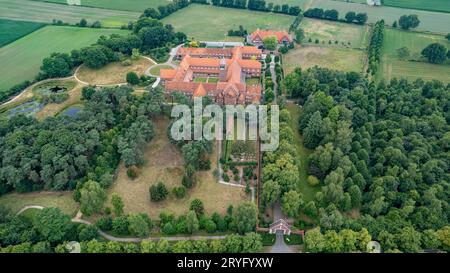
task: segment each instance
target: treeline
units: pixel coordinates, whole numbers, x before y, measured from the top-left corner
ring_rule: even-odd
[[[305,17],[321,19],[351,23],[355,22],[357,24],[363,25],[367,22],[368,18],[367,13],[361,13],[349,12],[345,15],[345,19],[339,19],[339,13],[337,10],[333,9],[329,10],[325,10],[321,8],[313,8],[306,10],[303,14]]]
[[[206,0],[191,0],[190,3],[204,4],[208,5],[211,4],[215,6],[227,7],[228,8],[246,9],[264,12],[271,12],[291,15],[296,16],[300,14],[301,10],[299,6],[290,6],[286,4],[281,5],[272,3],[264,0],[210,0],[212,1]]]
[[[162,5],[157,7],[157,9],[153,8],[149,8],[145,9],[143,13],[140,17],[141,18],[145,18],[162,19],[179,10],[180,9],[187,7],[191,2],[194,3],[199,3],[204,1],[175,0],[174,1],[166,5]]]
[[[381,56],[381,52],[383,44],[384,38],[384,32],[385,24],[384,20],[381,20],[376,23],[373,28],[371,37],[370,42],[368,48],[368,68],[367,73],[372,74],[370,75],[375,75],[377,71]]]
[[[450,99],[449,87],[438,81],[428,82],[419,79],[413,83],[395,79],[387,84],[383,82],[379,84],[369,83],[359,74],[338,72],[325,69],[315,68],[306,71],[296,70],[287,76],[285,83],[286,90],[291,97],[299,99],[303,106],[303,112],[299,121],[305,147],[314,150],[309,159],[309,175],[318,179],[321,189],[314,202],[315,207],[305,208],[303,213],[316,220],[322,231],[349,229],[356,231],[366,228],[374,240],[380,241],[383,251],[419,252],[423,249],[444,249],[443,245],[437,243],[433,234],[449,225],[448,220],[450,215],[449,194],[446,190],[450,177],[448,171],[450,164],[449,147],[450,112],[448,106]],[[356,209],[361,215],[356,219],[350,218],[344,213]]]

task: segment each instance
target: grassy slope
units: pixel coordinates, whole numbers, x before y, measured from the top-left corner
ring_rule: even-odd
[[[387,6],[375,7],[369,6],[365,4],[348,3],[339,1],[327,0],[315,0],[311,6],[312,7],[317,7],[325,9],[335,9],[340,12],[340,16],[342,19],[347,11],[364,12],[368,13],[369,22],[375,22],[381,19],[384,19],[386,23],[390,25],[401,16],[407,14],[417,14],[421,22],[420,26],[416,29],[423,31],[428,31],[442,33],[446,33],[449,31],[448,27],[450,20],[450,13],[443,13],[409,9],[391,7]]]
[[[0,90],[6,89],[25,80],[32,80],[38,73],[43,59],[54,52],[69,52],[74,49],[78,49],[96,42],[99,36],[104,35],[109,35],[113,33],[125,34],[128,31],[111,29],[94,29],[70,27],[47,26],[36,31],[0,49],[0,76],[2,80],[0,82]]]
[[[257,28],[284,29],[288,29],[294,18],[293,16],[243,10],[200,5],[192,5],[163,19],[164,23],[173,25],[176,30],[184,32],[190,37],[201,40],[228,40],[231,38],[225,35],[229,29],[236,29],[242,24],[250,33]]]
[[[302,109],[294,104],[290,103],[287,104],[287,108],[291,114],[291,128],[293,129],[294,133],[295,142],[298,154],[299,163],[300,163],[299,169],[300,179],[298,186],[298,190],[303,194],[305,201],[309,202],[315,199],[315,195],[319,188],[320,187],[312,187],[307,183],[308,171],[308,156],[312,152],[303,146],[303,138],[300,134],[298,129],[299,127],[298,120],[301,113]]]
[[[44,26],[44,24],[40,23],[20,21],[16,21],[10,20],[0,19],[0,47],[1,47],[14,41],[40,28]]]
[[[125,0],[127,1],[121,0],[82,0],[81,3],[82,6],[90,7],[94,7],[115,10],[120,10],[141,12],[150,7],[156,8],[156,7],[170,3],[170,0]],[[62,4],[67,4],[67,0],[34,0],[32,1],[45,2],[50,2]]]
[[[438,42],[450,48],[450,43],[442,36],[429,34],[409,32],[392,29],[386,29],[386,35],[382,53],[382,61],[380,67],[380,73],[377,75],[379,79],[384,76],[387,80],[389,80],[394,77],[402,77],[413,80],[419,77],[428,80],[433,79],[437,79],[450,84],[450,67],[449,63],[440,65],[432,64],[425,62],[402,61],[398,59],[397,53],[397,49],[407,46],[411,52],[411,58],[415,59],[419,59],[421,50],[433,42]]]
[[[54,18],[72,24],[79,22],[81,18],[85,18],[90,23],[98,20],[106,27],[119,27],[126,24],[130,21],[136,20],[140,16],[141,12],[136,12],[112,10],[77,6],[71,6],[52,3],[26,0],[16,0],[12,1],[8,0],[0,0],[0,18],[38,22],[51,23]]]

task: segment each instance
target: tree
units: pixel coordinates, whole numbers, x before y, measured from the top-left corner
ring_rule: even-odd
[[[410,51],[408,47],[403,47],[398,49],[397,48],[397,52],[399,59],[403,60],[407,60],[410,56]]]
[[[275,50],[277,46],[278,42],[277,37],[275,36],[269,36],[265,38],[264,37],[263,42],[264,48],[268,50]]]
[[[255,230],[256,226],[257,209],[256,208],[255,204],[252,202],[244,202],[240,204],[239,204],[234,217],[235,219],[237,230],[241,235]]]
[[[80,241],[89,241],[94,239],[97,238],[98,234],[98,228],[94,225],[85,225],[87,226],[81,225],[81,229],[78,236]]]
[[[438,43],[432,43],[422,50],[421,54],[425,57],[427,58],[430,63],[441,64],[446,60],[446,56],[447,50],[444,46]]]
[[[300,197],[300,194],[293,190],[290,191],[285,193],[282,198],[281,203],[283,213],[291,217],[294,217],[298,215],[301,204],[302,206],[302,201]]]
[[[263,183],[263,185],[261,195],[261,201],[264,206],[272,206],[278,199],[280,195],[280,187],[278,183],[273,181],[274,180],[270,180]]]
[[[413,14],[411,15],[405,15],[401,16],[398,22],[398,23],[401,28],[405,30],[409,30],[411,28],[415,28],[419,26],[420,22],[420,21],[417,15]]]
[[[150,200],[154,202],[156,202],[161,201],[165,199],[168,193],[168,191],[166,187],[163,182],[158,182],[157,184],[150,186],[149,193],[150,191]]]
[[[356,20],[358,24],[362,25],[366,23],[368,19],[367,13],[358,13],[355,18],[355,20]]]
[[[304,131],[304,146],[310,149],[316,148],[322,139],[323,136],[322,133],[323,128],[322,123],[323,125],[322,118],[320,112],[316,111],[311,117],[308,123],[308,125]]]
[[[144,238],[149,236],[149,225],[145,218],[140,214],[135,214],[137,215],[132,215],[128,216],[128,223],[129,221],[128,229],[129,233],[133,235],[137,236],[141,238]]]
[[[107,198],[106,192],[104,190],[97,182],[90,180],[85,183],[80,191],[80,204],[81,204],[80,208],[83,213],[88,216],[92,215],[93,213],[97,213],[101,211]]]
[[[195,211],[191,210],[190,210],[187,215],[186,218],[186,223],[187,231],[191,234],[199,230],[199,222]]]
[[[79,26],[82,27],[86,27],[87,25],[87,23],[86,19],[82,18],[79,23]]]
[[[347,12],[345,16],[345,18],[348,23],[352,23],[356,18],[356,13],[352,11],[348,12]]]
[[[135,72],[132,71],[127,73],[126,78],[127,83],[132,84],[130,85],[135,85],[139,83],[140,82],[139,77]]]
[[[446,39],[450,41],[450,33],[449,33],[445,36],[446,38]]]
[[[129,231],[129,224],[128,217],[124,216],[120,216],[113,219],[112,225],[112,229],[115,233],[120,234],[127,234]]]
[[[71,222],[70,221],[70,217],[66,215],[58,208],[44,208],[37,213],[34,219],[34,226],[44,239],[52,243],[58,243],[64,241],[70,229]]]
[[[320,182],[318,178],[312,175],[310,175],[309,177],[308,175],[307,181],[309,185],[313,187],[319,184]]]
[[[320,232],[320,228],[315,228],[306,232],[305,237],[305,249],[307,252],[318,253],[322,252],[324,251],[326,246],[326,242],[324,237],[322,233]]]
[[[301,42],[303,41],[305,37],[304,30],[300,28],[298,28],[295,32],[295,40],[297,44],[303,43]]]
[[[112,197],[111,198],[111,202],[113,206],[114,210],[114,214],[117,216],[122,216],[123,212],[124,204],[121,198],[117,193],[113,193]]]
[[[203,202],[199,199],[195,199],[190,202],[190,207],[189,209],[195,212],[198,217],[199,217],[204,214],[204,207]]]

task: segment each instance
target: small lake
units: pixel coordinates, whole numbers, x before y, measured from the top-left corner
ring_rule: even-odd
[[[9,117],[12,117],[19,114],[23,114],[27,116],[30,116],[34,114],[40,110],[44,107],[44,104],[40,103],[37,101],[30,101],[15,107],[11,109],[7,112]]]
[[[83,110],[83,106],[79,105],[73,105],[64,110],[61,114],[65,116],[75,117],[78,114]]]

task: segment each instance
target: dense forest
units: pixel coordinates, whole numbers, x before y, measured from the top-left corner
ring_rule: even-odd
[[[350,229],[356,231],[366,228],[374,240],[379,241],[384,251],[418,252],[424,249],[449,249],[450,187],[450,86],[437,81],[427,82],[420,80],[410,83],[405,80],[393,79],[390,83],[381,82],[377,84],[369,82],[357,73],[347,73],[318,68],[303,71],[298,68],[285,78],[286,91],[291,98],[299,100],[303,106],[303,112],[299,120],[301,133],[304,138],[304,145],[313,151],[309,159],[309,174],[319,179],[321,190],[316,194],[315,209],[303,209],[303,213],[317,220],[322,232]],[[318,233],[310,232],[309,242],[319,240]],[[331,250],[314,246],[309,250],[333,252]]]

